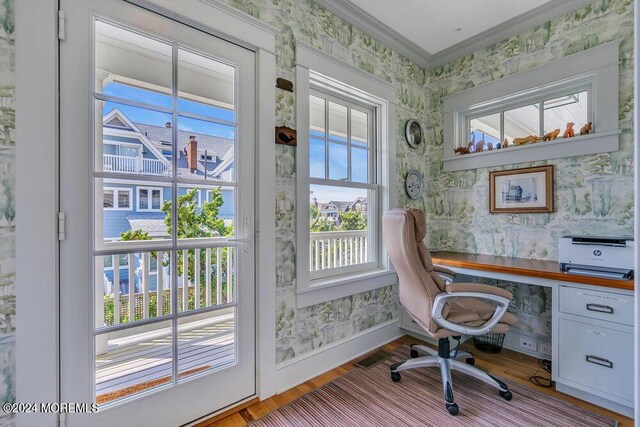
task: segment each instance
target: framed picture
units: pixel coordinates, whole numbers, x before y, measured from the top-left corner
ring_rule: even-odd
[[[422,133],[422,129],[420,125],[417,120],[412,119],[407,122],[405,129],[405,136],[408,143],[412,148],[417,148],[422,142],[423,137]]]
[[[548,213],[554,211],[554,198],[553,187],[554,165],[489,172],[490,213]]]

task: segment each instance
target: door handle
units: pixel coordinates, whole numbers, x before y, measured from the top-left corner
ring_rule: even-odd
[[[590,311],[592,311],[609,314],[613,314],[614,312],[614,308],[610,306],[598,304],[589,303],[587,304],[586,305],[586,309]]]
[[[587,355],[586,357],[586,361],[597,365],[602,366],[609,368],[613,368],[613,362],[607,359],[596,356],[591,355]]]

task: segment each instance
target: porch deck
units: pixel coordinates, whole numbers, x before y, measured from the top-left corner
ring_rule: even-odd
[[[171,327],[164,328],[115,339],[109,340],[107,352],[96,357],[96,399],[99,405],[149,389],[171,381],[172,369]],[[178,374],[179,378],[191,375],[201,371],[233,362],[234,358],[234,316],[232,312],[206,319],[190,322],[179,327],[178,340]]]

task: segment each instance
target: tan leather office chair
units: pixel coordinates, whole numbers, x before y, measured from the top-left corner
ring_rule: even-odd
[[[400,370],[440,366],[446,407],[451,415],[458,415],[459,409],[454,400],[451,378],[451,369],[468,374],[498,389],[500,395],[508,401],[513,396],[504,382],[471,365],[475,362],[471,353],[450,349],[449,336],[459,341],[461,335],[481,335],[489,332],[506,333],[510,325],[517,324],[517,317],[506,311],[513,295],[506,290],[482,284],[454,282],[455,272],[433,265],[430,253],[422,241],[426,234],[426,221],[423,211],[412,209],[395,209],[384,213],[382,222],[384,244],[399,279],[399,295],[401,304],[422,329],[430,336],[438,340],[438,351],[426,346],[411,345],[411,359],[391,366],[391,377],[394,382],[401,381]]]

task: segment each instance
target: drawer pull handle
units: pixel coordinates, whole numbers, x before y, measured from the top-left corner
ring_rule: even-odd
[[[603,313],[612,314],[614,313],[614,308],[610,306],[605,305],[588,303],[586,306],[587,310],[592,311]]]
[[[586,360],[587,362],[595,364],[609,368],[613,368],[613,362],[603,358],[591,355],[586,355]]]

